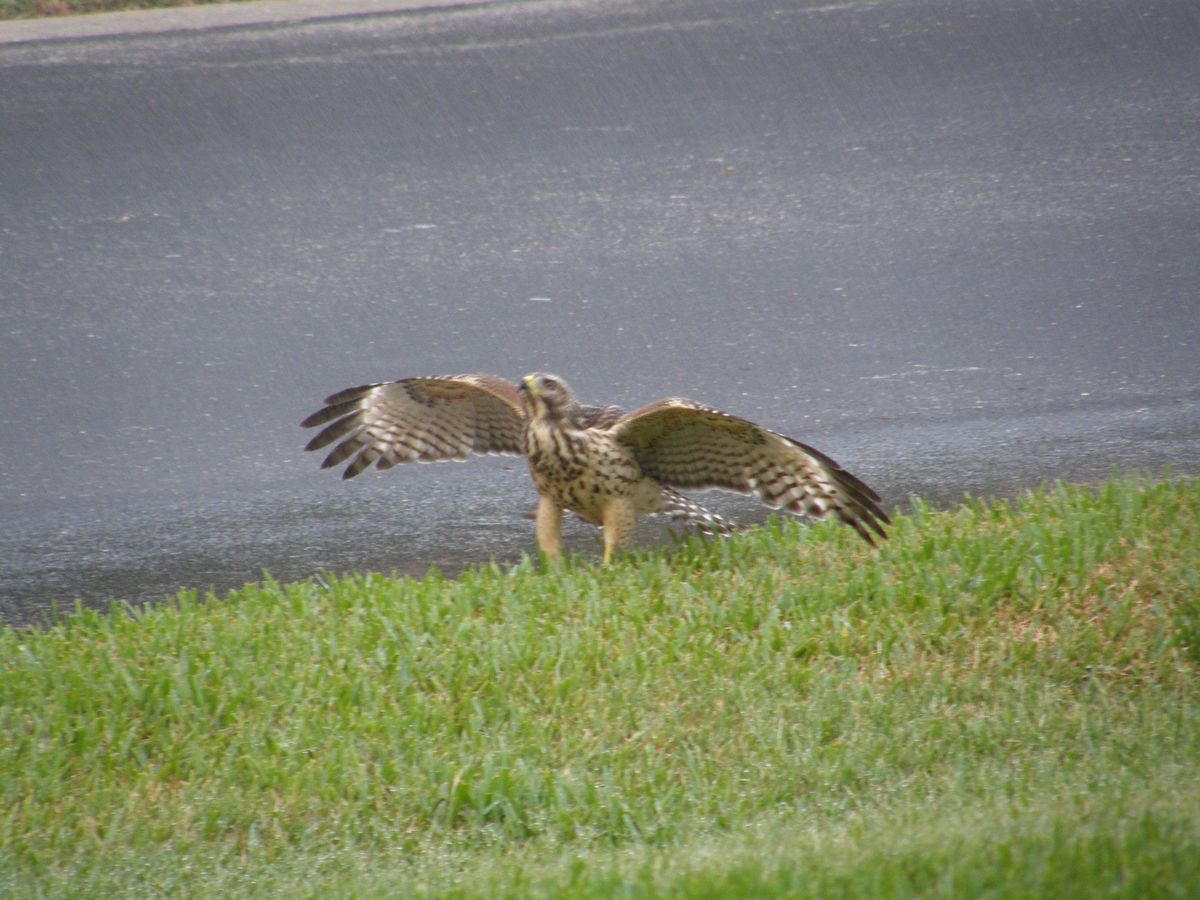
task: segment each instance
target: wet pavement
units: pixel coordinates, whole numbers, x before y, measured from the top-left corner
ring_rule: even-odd
[[[532,548],[531,487],[518,459],[410,467],[342,483],[304,452],[300,419],[347,385],[423,373],[558,371],[586,401],[634,404],[680,394],[741,414],[823,449],[899,505],[912,493],[946,504],[966,493],[1009,494],[1049,479],[1100,479],[1113,467],[1185,474],[1200,471],[1200,53],[1200,12],[1192,2],[1011,4],[928,0],[787,5],[702,3],[521,3],[176,32],[0,44],[0,617],[11,622],[44,621],[51,607],[153,602],[182,586],[223,591],[269,572],[281,579],[361,567],[408,573],[516,557]],[[591,553],[595,536],[576,526],[572,544]],[[737,497],[724,506],[746,519],[760,513]]]

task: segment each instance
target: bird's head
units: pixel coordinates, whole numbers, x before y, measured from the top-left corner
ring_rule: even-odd
[[[576,405],[576,401],[570,389],[562,379],[555,375],[544,373],[533,373],[523,377],[519,389],[524,410],[529,420],[545,417],[560,419],[568,415]]]

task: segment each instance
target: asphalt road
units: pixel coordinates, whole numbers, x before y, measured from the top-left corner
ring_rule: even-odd
[[[1200,7],[1192,1],[957,0],[862,2],[564,2],[548,1],[60,40],[0,43],[0,615],[9,622],[43,621],[51,604],[154,601],[182,586],[222,591],[269,572],[281,579],[360,567],[407,572],[515,557],[532,548],[531,487],[518,459],[404,468],[343,483],[303,452],[299,421],[328,393],[355,384],[422,373],[556,371],[586,400],[631,405],[680,394],[747,416],[824,449],[898,505],[913,493],[947,503],[967,492],[1008,494],[1051,478],[1098,479],[1113,467],[1200,472]],[[593,552],[595,536],[581,525],[570,530],[572,545]],[[721,508],[755,515],[741,499]]]

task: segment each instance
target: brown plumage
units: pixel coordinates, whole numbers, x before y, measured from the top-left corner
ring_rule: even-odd
[[[561,378],[541,373],[525,376],[519,387],[487,374],[408,379],[347,389],[326,399],[326,406],[303,421],[303,427],[326,426],[305,446],[308,451],[335,444],[321,465],[326,468],[348,462],[342,478],[351,478],[373,464],[382,469],[407,461],[463,460],[474,454],[524,455],[540,497],[536,516],[539,547],[551,558],[560,555],[561,516],[567,508],[604,531],[605,561],[628,542],[639,517],[662,513],[711,533],[728,534],[737,527],[683,496],[676,489],[721,489],[758,496],[767,506],[818,519],[833,517],[850,526],[869,543],[886,536],[883,525],[890,522],[875,491],[819,451],[743,419],[679,398],[662,400],[627,413],[616,407],[581,406]]]

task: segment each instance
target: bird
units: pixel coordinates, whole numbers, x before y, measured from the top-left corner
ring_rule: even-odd
[[[564,380],[556,375],[539,372],[526,375],[516,384],[498,376],[479,374],[419,377],[356,386],[326,397],[323,407],[302,421],[302,428],[322,427],[304,448],[311,452],[333,445],[320,466],[327,469],[346,463],[342,479],[352,478],[373,465],[383,471],[400,463],[463,460],[482,454],[523,456],[538,493],[535,523],[537,546],[549,562],[561,558],[561,522],[567,509],[602,530],[604,564],[628,546],[639,518],[661,513],[715,535],[729,535],[739,527],[684,496],[680,491],[718,489],[757,496],[766,506],[808,518],[837,520],[851,527],[869,544],[886,537],[889,519],[876,492],[821,451],[737,416],[679,397],[664,398],[633,410],[581,404]]]

